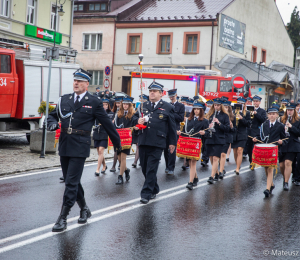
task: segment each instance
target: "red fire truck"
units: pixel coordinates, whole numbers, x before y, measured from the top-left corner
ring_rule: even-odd
[[[234,87],[231,82],[232,77],[223,77],[218,75],[218,72],[209,70],[193,69],[151,68],[143,68],[143,72],[141,74],[138,67],[124,67],[124,69],[131,71],[131,84],[130,95],[135,98],[134,101],[139,100],[141,81],[141,77],[142,75],[143,89],[143,93],[149,95],[148,87],[154,80],[159,83],[165,86],[164,87],[163,99],[169,102],[167,91],[171,89],[177,89],[178,96],[188,96],[191,98],[195,95],[199,94],[208,99],[213,99],[224,96],[228,97],[230,101],[234,101],[240,97],[246,97],[250,96],[248,84],[247,86],[240,88]]]
[[[16,48],[12,49],[0,47],[0,134],[10,134],[24,130],[28,132],[39,127],[39,121],[42,117],[38,112],[41,101],[46,100],[49,66],[49,62],[44,60],[43,53],[38,53],[30,52],[26,44],[22,49],[22,44]],[[50,93],[49,102],[55,104],[60,96],[67,93],[73,92],[73,72],[80,66],[74,63],[70,63],[54,61],[52,64]]]

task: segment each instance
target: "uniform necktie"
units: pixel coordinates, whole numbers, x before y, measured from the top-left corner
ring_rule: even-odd
[[[125,117],[127,115],[127,111],[125,111]]]
[[[271,129],[272,129],[274,125],[271,123]]]
[[[80,97],[79,94],[76,98],[75,105],[76,107],[79,103],[79,101]]]
[[[152,102],[151,105],[152,110],[153,110],[155,106],[155,102]]]
[[[194,121],[195,121],[199,118],[196,117],[194,117]]]

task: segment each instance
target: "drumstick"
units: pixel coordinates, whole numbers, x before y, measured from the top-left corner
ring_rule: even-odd
[[[253,137],[248,135],[248,137],[252,138],[253,139],[255,138]],[[259,140],[257,140],[258,142],[263,143],[265,143]]]
[[[273,144],[279,141],[280,140],[276,141],[269,144]],[[290,138],[284,138],[286,139],[282,139],[282,141],[289,139]]]

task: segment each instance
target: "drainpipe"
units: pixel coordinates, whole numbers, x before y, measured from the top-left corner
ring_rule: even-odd
[[[116,31],[116,22],[117,18],[114,18],[114,33],[113,48],[112,62],[111,75],[111,84],[110,88],[112,92],[113,78],[113,73],[114,57],[115,47]]]
[[[69,48],[72,48],[72,38],[73,24],[74,8],[74,2],[75,1],[71,0],[71,20],[70,33],[69,44]]]
[[[212,21],[212,33],[211,44],[211,48],[210,63],[210,71],[212,68],[212,62],[213,48],[213,40],[214,26],[214,21]]]

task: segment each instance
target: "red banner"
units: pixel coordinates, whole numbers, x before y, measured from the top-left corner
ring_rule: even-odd
[[[179,136],[179,138],[177,144],[177,149],[176,156],[184,158],[198,160],[200,159],[202,142],[201,143],[201,139],[188,137]]]
[[[273,167],[277,166],[278,154],[278,146],[273,144],[258,144],[254,146],[252,157],[252,162],[255,164],[265,167]]]
[[[132,132],[130,128],[123,128],[121,129],[116,129],[119,134],[121,141],[122,150],[125,149],[129,149],[131,148],[132,140]],[[108,140],[108,145],[109,147],[113,147],[113,145],[109,137]]]

